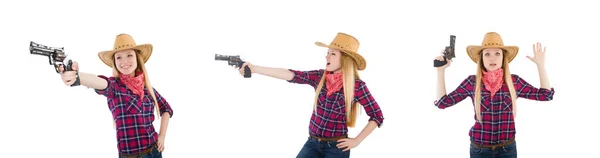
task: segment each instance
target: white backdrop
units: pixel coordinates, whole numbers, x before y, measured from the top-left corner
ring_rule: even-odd
[[[71,88],[64,85],[45,57],[30,55],[27,49],[30,40],[50,46],[64,47],[70,57],[78,61],[82,72],[110,75],[112,71],[98,59],[97,52],[111,48],[117,33],[129,33],[139,43],[153,43],[155,50],[147,65],[153,86],[167,99],[174,111],[166,138],[165,157],[295,157],[306,140],[314,93],[310,86],[293,84],[256,74],[246,80],[224,62],[214,61],[214,54],[241,55],[243,59],[258,65],[305,70],[324,68],[326,49],[314,45],[315,40],[329,43],[338,32],[350,33],[362,42],[359,51],[367,60],[367,69],[359,73],[382,108],[385,119],[382,128],[378,128],[350,153],[352,157],[468,157],[469,147],[468,129],[474,124],[472,105],[469,99],[443,111],[434,106],[436,73],[431,61],[447,45],[450,33],[456,35],[457,57],[447,71],[446,81],[448,93],[464,79],[475,72],[475,64],[466,56],[465,47],[471,44],[480,44],[484,34],[490,31],[500,32],[506,45],[519,45],[521,50],[511,65],[511,72],[519,75],[538,88],[539,80],[536,65],[525,57],[532,54],[532,44],[539,41],[547,48],[547,69],[551,84],[556,90],[555,99],[549,103],[518,99],[517,140],[519,157],[587,157],[596,153],[600,139],[598,127],[597,78],[590,77],[597,74],[599,24],[594,23],[600,13],[593,5],[578,2],[508,1],[481,2],[477,1],[420,1],[392,3],[335,1],[220,1],[189,3],[180,2],[158,3],[147,1],[98,1],[94,2],[72,1],[21,1],[1,2],[0,9],[0,43],[4,57],[4,72],[2,76],[0,143],[2,157],[117,157],[116,137],[105,98],[84,87]],[[355,137],[367,123],[368,116],[363,111],[356,128],[350,130],[350,136]],[[158,119],[154,128],[160,128]]]

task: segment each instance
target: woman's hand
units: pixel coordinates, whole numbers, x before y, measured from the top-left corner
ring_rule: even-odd
[[[538,67],[542,67],[545,66],[545,53],[546,49],[544,46],[542,50],[542,46],[540,42],[537,42],[537,43],[533,45],[533,49],[534,55],[533,57],[529,56],[527,56],[532,62],[536,63]]]
[[[159,134],[157,142],[157,149],[159,152],[163,152],[164,150],[164,144],[165,136],[163,134]]]
[[[338,142],[337,147],[341,149],[345,149],[342,151],[347,151],[357,146],[361,143],[361,141],[355,138],[345,138],[337,141]]]
[[[445,60],[448,62],[444,65],[436,68],[439,70],[444,70],[448,67],[449,67],[452,61],[450,60]],[[435,60],[442,61],[444,61],[444,56],[439,56],[435,58]]]
[[[61,66],[60,65],[58,69],[61,75],[61,79],[62,79],[64,84],[68,86],[73,85],[77,78],[78,77],[76,73],[78,70],[78,63],[74,61],[72,65],[72,67],[73,71],[68,71],[64,72],[64,69],[62,65]]]
[[[250,64],[252,63],[246,62],[243,64],[242,64],[241,68],[235,67],[238,68],[241,75],[244,76],[244,71],[245,73],[244,69],[245,71],[244,67],[248,66],[252,74],[253,72],[254,74],[253,67],[254,69],[254,65]]]

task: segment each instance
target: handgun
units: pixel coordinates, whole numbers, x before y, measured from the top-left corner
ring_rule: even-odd
[[[49,61],[49,64],[54,66],[56,72],[59,73],[59,67],[63,65],[64,71],[73,71],[72,66],[72,60],[66,60],[66,65],[64,60],[68,58],[64,51],[64,47],[52,47],[46,46],[32,41],[31,40],[29,49],[31,54],[38,55],[47,56]],[[80,80],[78,74],[78,72],[76,72],[77,76],[76,80],[71,86],[71,87],[80,85]]]
[[[215,60],[218,61],[227,61],[229,66],[230,65],[232,66],[236,66],[239,68],[243,67],[242,66],[245,62],[242,60],[241,59],[239,55],[227,55],[215,54]],[[251,71],[249,67],[245,65],[244,70],[244,78],[251,78]]]
[[[440,67],[446,64],[447,64],[447,59],[450,60],[454,58],[455,58],[455,42],[456,36],[454,35],[450,35],[450,46],[446,46],[445,50],[443,54],[444,57],[444,61],[434,60],[434,67]]]

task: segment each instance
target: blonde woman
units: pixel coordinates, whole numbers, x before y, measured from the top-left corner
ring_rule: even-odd
[[[349,157],[351,149],[359,145],[376,127],[380,127],[384,119],[381,109],[369,91],[364,81],[359,78],[358,71],[365,69],[366,65],[365,59],[357,53],[359,45],[358,40],[350,35],[343,33],[338,33],[334,40],[328,45],[321,42],[316,42],[316,45],[329,48],[326,56],[327,64],[325,69],[306,71],[301,71],[289,69],[272,68],[255,65],[248,63],[243,64],[242,67],[248,66],[251,72],[284,80],[293,83],[310,85],[315,88],[315,98],[313,108],[314,108],[309,127],[309,135],[308,139],[297,156],[299,158],[340,157]],[[361,104],[370,118],[368,124],[356,138],[349,138],[347,134],[349,127],[354,127],[359,108]],[[240,69],[240,74],[244,75],[244,69]]]
[[[113,70],[112,78],[101,75],[96,75],[80,72],[76,75],[75,71],[79,71],[78,64],[74,62],[72,71],[63,72],[62,66],[59,70],[63,81],[67,85],[72,85],[79,77],[81,85],[95,89],[96,93],[107,97],[108,107],[112,114],[116,130],[119,154],[119,157],[127,157],[160,158],[164,149],[164,141],[166,134],[169,118],[173,115],[173,111],[168,103],[151,85],[144,65],[152,53],[152,44],[147,44],[137,45],[131,36],[126,34],[118,34],[112,50],[100,52],[98,55],[103,62]],[[155,108],[161,119],[160,133],[156,132],[153,125]]]
[[[455,90],[448,94],[446,92],[444,77],[444,70],[450,65],[450,61],[445,65],[438,68],[438,100],[434,103],[438,108],[443,109],[454,105],[469,97],[474,101],[475,123],[470,130],[469,135],[471,139],[470,152],[470,157],[475,158],[483,157],[490,158],[517,158],[517,151],[515,137],[516,132],[514,119],[516,115],[516,99],[519,97],[533,100],[544,101],[548,101],[553,100],[554,90],[549,83],[545,68],[545,49],[538,43],[533,45],[534,57],[526,56],[537,65],[539,73],[541,88],[534,87],[517,75],[509,73],[509,64],[517,55],[519,47],[515,46],[504,46],[501,36],[497,33],[493,32],[488,32],[484,37],[481,47],[473,45],[467,47],[467,51],[470,58],[477,64],[476,75],[472,75],[466,78]],[[437,60],[444,61],[443,56],[438,56]]]

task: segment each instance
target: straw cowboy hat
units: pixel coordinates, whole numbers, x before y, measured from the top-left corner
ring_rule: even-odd
[[[498,33],[494,32],[488,32],[484,37],[482,44],[480,46],[476,45],[471,45],[467,46],[467,52],[469,56],[476,64],[479,59],[480,55],[480,54],[483,49],[490,48],[498,48],[502,49],[506,51],[506,54],[503,55],[507,56],[507,58],[509,63],[515,58],[518,52],[519,48],[518,46],[505,46],[501,37]]]
[[[353,58],[356,63],[358,68],[356,69],[360,70],[364,70],[366,67],[366,60],[359,54],[357,52],[360,44],[356,38],[350,35],[341,32],[337,34],[337,35],[329,45],[327,45],[322,42],[316,42],[314,43],[318,46],[330,48],[337,49],[341,51],[352,58]]]
[[[130,49],[137,50],[140,52],[136,54],[142,57],[144,64],[149,59],[152,53],[153,48],[153,44],[145,44],[137,45],[134,40],[130,35],[126,34],[121,34],[117,35],[115,40],[113,50],[103,51],[98,53],[99,58],[109,67],[113,67],[114,62],[114,58],[113,56],[116,52]]]

